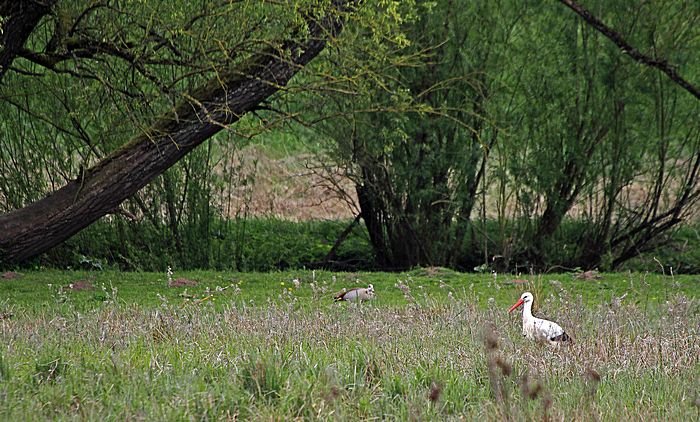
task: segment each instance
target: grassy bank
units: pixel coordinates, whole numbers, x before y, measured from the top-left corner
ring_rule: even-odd
[[[503,275],[466,275],[442,269],[422,269],[404,273],[341,273],[298,271],[261,273],[176,272],[171,275],[164,273],[79,272],[27,272],[13,279],[0,279],[0,342],[0,419],[8,420],[67,419],[145,420],[240,419],[269,420],[314,419],[349,420],[382,418],[408,420],[484,419],[617,420],[690,420],[698,417],[700,366],[700,278],[638,274],[604,274],[600,280],[580,280],[569,274],[521,277],[522,283]],[[558,320],[576,340],[572,347],[555,350],[522,339],[519,318],[505,312],[525,288],[536,293],[537,312]],[[331,302],[333,293],[341,288],[373,282],[378,296],[373,302],[359,306]]]

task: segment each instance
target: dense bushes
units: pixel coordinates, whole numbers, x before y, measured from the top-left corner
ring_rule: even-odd
[[[98,222],[33,263],[56,267],[116,267],[126,270],[162,271],[169,266],[181,269],[209,268],[223,270],[254,271],[267,271],[280,269],[325,266],[336,269],[371,268],[373,261],[372,253],[364,231],[359,225],[340,246],[333,262],[325,262],[325,258],[333,246],[337,237],[350,223],[343,221],[326,221],[294,222],[275,219],[262,219],[230,220],[212,219],[208,231],[180,229],[181,242],[175,242],[168,228],[155,229],[148,223]]]
[[[367,270],[378,269],[364,224],[356,226],[337,250],[334,261],[326,261],[327,256],[342,231],[349,225],[351,221],[318,221],[294,222],[276,219],[242,219],[238,220],[214,220],[207,235],[197,237],[197,232],[184,231],[182,246],[178,247],[166,229],[157,230],[147,224],[128,224],[121,221],[102,221],[82,232],[60,247],[34,261],[31,265],[42,265],[52,267],[97,269],[112,267],[128,270],[163,271],[169,266],[179,269],[209,268],[223,270],[254,271],[271,271],[290,268],[328,268],[336,270]],[[700,273],[700,224],[684,226],[655,248],[624,264],[621,270],[684,273]],[[483,226],[475,225],[465,238],[463,249],[455,269],[463,271],[507,271],[530,272],[529,262],[517,262],[518,251],[512,249],[508,255],[496,254],[492,251],[509,250],[499,234],[500,227],[494,220]],[[568,271],[586,267],[585,263],[577,262],[573,257],[580,256],[581,240],[585,234],[586,226],[579,222],[566,220],[556,239],[546,248],[547,269],[551,271]]]
[[[488,247],[488,255],[501,255],[512,269],[528,266],[542,272],[554,266],[620,269],[626,261],[655,248],[697,209],[700,198],[700,134],[698,127],[699,101],[657,72],[643,68],[583,20],[572,18],[571,11],[540,2],[454,2],[419,2],[417,8],[426,7],[398,28],[409,41],[403,48],[367,48],[365,32],[348,28],[343,37],[351,47],[326,52],[337,65],[330,70],[347,82],[339,89],[307,92],[305,114],[318,112],[310,121],[323,122],[321,132],[333,138],[334,156],[355,184],[361,210],[380,264],[392,267],[435,266],[464,266],[464,240],[469,231],[481,232],[474,247]],[[593,1],[589,6],[642,51],[652,51],[667,58],[680,73],[692,75],[697,66],[698,38],[677,31],[689,15],[680,3],[667,2],[664,8],[648,5],[632,9],[621,3]],[[486,218],[498,219],[504,230],[497,234],[479,226],[492,224]],[[374,76],[359,78],[351,77],[359,66]],[[368,61],[363,58],[377,54],[382,58]]]

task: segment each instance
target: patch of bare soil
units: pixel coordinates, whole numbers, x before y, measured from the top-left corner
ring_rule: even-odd
[[[195,286],[199,283],[197,281],[183,278],[177,278],[179,279],[175,279],[168,282],[168,287],[172,287],[173,288],[178,287]]]
[[[313,154],[290,156],[277,159],[269,156],[260,146],[252,145],[237,151],[232,160],[221,162],[216,169],[224,181],[225,186],[220,192],[217,205],[223,214],[229,218],[253,216],[278,218],[292,221],[352,219],[358,214],[359,208],[355,187],[346,170],[329,164],[331,160],[321,160]],[[500,198],[495,182],[487,191],[485,203],[486,209],[482,209],[483,204],[478,204],[474,209],[474,217],[483,215],[492,219],[501,217],[518,219],[522,211],[513,192],[507,192],[506,198]],[[645,202],[649,193],[648,180],[629,185],[621,197],[632,208]],[[573,218],[587,216],[591,204],[577,203],[567,214]],[[541,215],[545,207],[544,199],[539,197],[530,213],[531,217]],[[689,210],[688,217],[692,222],[700,219],[700,210]],[[505,199],[506,205],[502,210],[498,207]],[[668,206],[667,200],[663,205]]]
[[[588,270],[590,271],[585,271],[577,274],[575,277],[576,279],[590,281],[597,280],[601,280],[603,277],[595,270]]]
[[[235,173],[235,177],[228,180],[228,187],[223,190],[218,205],[225,215],[231,218],[246,216],[271,217],[295,221],[316,220],[329,220],[355,218],[358,207],[354,185],[342,169],[319,164],[312,154],[299,155],[277,159],[268,156],[259,146],[251,146],[243,149],[236,154],[231,162],[219,165],[217,169],[221,175]]]
[[[415,270],[416,274],[421,276],[434,277],[443,277],[454,273],[454,271],[448,268],[436,266],[431,266],[433,267],[428,267],[422,268]]]
[[[0,279],[7,280],[12,280],[20,278],[23,275],[21,274],[16,272],[8,271],[6,272],[5,272],[0,275]]]
[[[95,289],[94,285],[89,281],[85,280],[78,280],[71,283],[67,286],[66,287],[67,290],[78,291],[90,291]]]

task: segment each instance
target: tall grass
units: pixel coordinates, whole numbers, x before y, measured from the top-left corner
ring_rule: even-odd
[[[415,420],[483,419],[488,420],[690,420],[698,417],[697,399],[700,376],[700,306],[696,296],[673,295],[667,302],[649,307],[642,303],[612,302],[587,305],[562,291],[541,297],[540,310],[558,315],[558,321],[576,338],[572,346],[554,349],[527,341],[520,335],[520,321],[504,312],[508,304],[492,301],[485,307],[477,306],[474,295],[468,291],[410,302],[402,306],[328,304],[312,307],[278,299],[258,306],[241,302],[215,306],[210,302],[175,303],[165,299],[160,305],[148,306],[109,301],[98,307],[80,311],[58,303],[30,313],[17,308],[14,317],[0,320],[0,420],[78,419],[136,420],[190,420],[215,419],[292,420],[296,418],[330,420],[386,419]]]

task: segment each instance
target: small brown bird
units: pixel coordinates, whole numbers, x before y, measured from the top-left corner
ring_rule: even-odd
[[[344,288],[343,290],[334,296],[334,301],[352,301],[350,302],[358,301],[362,302],[367,301],[374,298],[374,289],[372,284],[369,284],[367,288],[360,288],[362,287],[353,288],[348,290]]]

